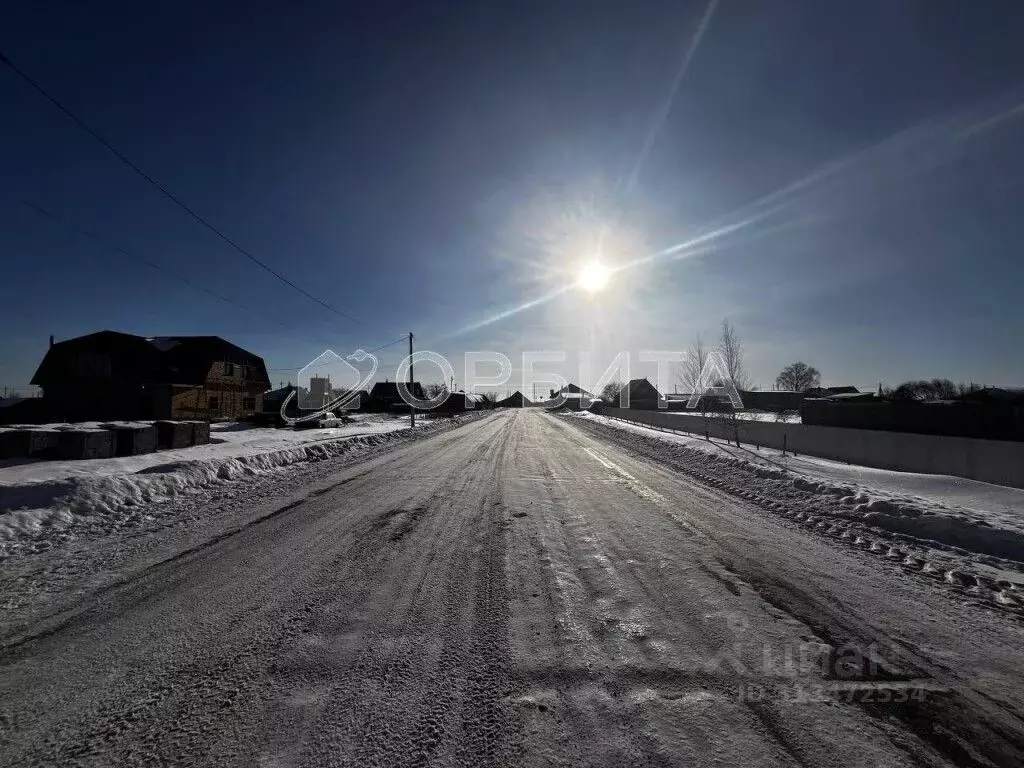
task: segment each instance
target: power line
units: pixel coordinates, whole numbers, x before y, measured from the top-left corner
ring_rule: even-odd
[[[180,282],[185,285],[262,319],[270,321],[293,332],[301,333],[298,329],[276,318],[262,313],[195,282],[160,265],[135,252],[122,248],[104,237],[69,221],[49,210],[33,202],[23,199],[19,202],[26,207],[67,230],[88,238],[102,246],[119,254],[138,261],[163,274]],[[368,355],[405,342],[408,337],[404,336],[393,341],[365,351]],[[267,369],[273,371],[290,371],[299,370],[306,366],[298,366],[294,368],[285,368]],[[311,340],[302,332],[307,341]]]
[[[68,108],[49,93],[0,51],[0,64],[5,64],[17,75],[68,117],[79,127],[100,143],[111,153],[139,175],[190,216],[237,251],[285,284],[329,310],[353,322],[360,323],[357,319],[316,297],[297,285],[249,252],[210,223],[138,166],[100,135]]]
[[[407,341],[407,337],[403,337],[397,340],[380,346],[370,350],[364,350],[368,355],[384,349]],[[291,368],[281,368],[267,369],[273,371],[296,371],[310,366],[307,364],[303,366],[298,366]],[[324,367],[333,363],[324,363],[315,367]]]
[[[367,354],[369,354],[398,344],[406,341],[406,337],[403,337],[395,341],[384,345],[383,345],[372,350],[366,350]]]
[[[154,269],[190,287],[263,319],[270,320],[286,328],[291,327],[280,320],[264,315],[249,307],[226,297],[161,266],[138,254],[122,248],[91,231],[82,228],[63,219],[47,209],[26,200],[21,200],[22,204],[67,229],[89,238],[103,246],[118,253],[141,262]]]

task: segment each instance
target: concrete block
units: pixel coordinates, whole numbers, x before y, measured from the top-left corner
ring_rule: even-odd
[[[162,449],[175,449],[188,447],[192,444],[193,428],[189,422],[163,420],[155,422],[158,447]]]
[[[113,422],[100,425],[103,429],[108,429],[115,434],[115,456],[127,456],[144,454],[156,451],[157,447],[157,430],[154,424],[142,422]]]
[[[210,443],[210,423],[205,421],[189,421],[188,423],[192,429],[191,445],[205,445]]]
[[[114,433],[110,430],[95,428],[64,429],[58,432],[57,447],[57,454],[60,459],[80,460],[104,458],[109,458],[113,456],[116,442]]]
[[[22,457],[45,458],[56,454],[58,437],[59,432],[55,430],[31,428],[13,428],[0,430],[0,459]]]

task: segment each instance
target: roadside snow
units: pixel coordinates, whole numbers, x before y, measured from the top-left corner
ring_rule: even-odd
[[[734,445],[685,433],[674,433],[579,411],[566,416],[688,449],[690,456],[706,455],[714,460],[701,463],[698,470],[723,481],[742,495],[762,499],[771,509],[785,509],[838,536],[867,541],[863,534],[881,535],[893,540],[913,543],[929,552],[927,558],[953,556],[969,560],[973,567],[989,566],[997,570],[1024,571],[1024,489],[998,486],[951,476],[899,472],[847,464],[814,457],[782,456],[781,451]]]
[[[359,416],[355,422],[334,428],[296,430],[255,427],[237,422],[211,425],[211,444],[128,457],[75,461],[52,461],[13,459],[0,462],[0,555],[21,541],[68,528],[115,528],[129,518],[145,514],[146,504],[194,492],[225,481],[272,472],[299,462],[317,461],[380,443],[390,433],[409,429],[408,419],[379,416]]]
[[[257,427],[243,423],[211,423],[211,444],[171,450],[164,450],[136,456],[78,461],[52,461],[29,459],[14,459],[0,460],[0,495],[9,487],[75,478],[129,474],[186,461],[210,461],[259,455],[319,442],[362,435],[380,434],[409,427],[408,419],[372,415],[358,416],[355,422],[337,427],[298,430]],[[99,427],[99,421],[73,425],[77,429]],[[11,507],[0,501],[0,512]],[[69,425],[51,425],[53,429],[65,428]]]
[[[783,423],[798,424],[802,422],[799,412],[788,412],[780,414],[774,412],[754,410],[735,411],[736,418],[745,421],[753,421],[775,423]],[[702,415],[700,411],[690,410],[682,410],[664,411],[666,414],[674,416],[687,416]]]
[[[852,485],[874,494],[875,498],[897,499],[949,507],[961,507],[986,517],[993,524],[1024,529],[1024,489],[995,485],[953,476],[902,472],[850,464],[817,457],[784,455],[781,451],[762,447],[758,450],[745,445],[740,448],[720,440],[707,441],[702,437],[684,433],[671,433],[585,412],[577,412],[570,415],[593,420],[614,427],[643,434],[717,455],[736,457],[758,466],[784,469],[801,476],[833,485]]]
[[[787,412],[783,414],[779,414],[772,412],[751,410],[753,411],[739,411],[735,414],[737,418],[741,420],[765,422],[778,423],[792,423],[797,424],[802,423],[800,414],[796,412]]]

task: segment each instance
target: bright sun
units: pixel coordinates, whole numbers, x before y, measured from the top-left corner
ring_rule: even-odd
[[[604,289],[609,283],[611,272],[608,268],[599,262],[594,261],[582,267],[578,277],[577,284],[580,288],[589,293],[596,293]]]

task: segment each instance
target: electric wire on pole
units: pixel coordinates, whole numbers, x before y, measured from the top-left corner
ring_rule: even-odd
[[[411,399],[415,398],[414,389],[413,345],[413,333],[410,331],[408,335],[409,349],[409,388]],[[410,427],[415,427],[415,406],[410,402]]]
[[[0,64],[6,65],[9,69],[61,111],[79,127],[106,148],[109,152],[192,218],[231,247],[280,281],[328,310],[353,322],[360,323],[356,318],[313,295],[290,280],[237,243],[190,207],[163,185],[143,170],[84,121],[17,66],[4,54],[0,52]]]

